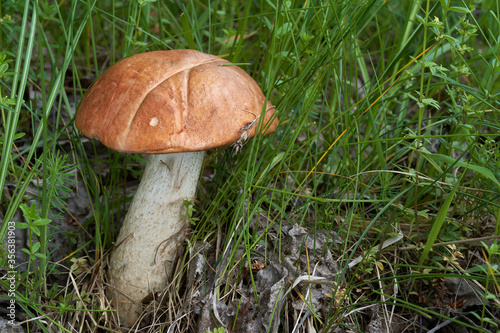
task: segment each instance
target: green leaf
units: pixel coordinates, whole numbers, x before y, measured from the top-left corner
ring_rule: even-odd
[[[31,225],[30,224],[29,229],[33,232],[39,237],[40,237],[40,231],[38,227]]]
[[[148,44],[148,43],[141,41],[135,41],[134,44],[136,46],[142,47],[146,47]]]
[[[8,68],[8,64],[4,63],[5,64],[1,64],[0,67],[0,78]]]
[[[272,1],[268,0],[266,0],[269,6],[270,6],[275,10],[276,10],[276,6],[275,5]]]
[[[43,219],[41,218],[36,220],[32,223],[32,225],[37,226],[42,226],[50,224],[53,221],[49,219]]]
[[[34,243],[31,249],[32,253],[34,253],[38,251],[41,245],[40,242],[35,242],[37,243]]]
[[[272,24],[268,18],[264,16],[262,19],[265,24],[270,31],[272,28]]]
[[[479,316],[480,315],[474,312],[471,312],[469,313],[473,315],[479,320],[483,319]]]
[[[492,66],[494,71],[499,72],[500,70],[500,63],[497,59],[493,59],[491,63],[491,67]]]
[[[184,31],[186,40],[190,49],[196,49],[196,47],[190,25],[189,20],[186,14],[183,12],[180,16],[181,24]]]
[[[35,203],[32,203],[31,206],[28,207],[26,204],[22,204],[19,206],[22,212],[23,212],[23,216],[28,220],[28,223],[39,218],[38,213],[39,215],[40,210],[36,209],[36,207]]]
[[[492,181],[500,188],[500,183],[495,176],[492,171],[484,167],[475,165],[458,160],[455,159],[449,156],[444,155],[440,154],[430,154],[429,157],[435,160],[467,168],[479,173],[486,178],[490,179]]]
[[[471,13],[471,12],[468,8],[464,7],[453,6],[448,9],[451,11],[462,13]]]
[[[483,321],[495,327],[498,327],[498,324],[490,318],[486,317],[485,318],[484,316]],[[496,332],[498,333],[498,331]]]
[[[21,222],[15,222],[15,227],[21,229],[27,229],[29,225],[27,223]]]
[[[416,18],[418,22],[419,22],[423,25],[425,25],[425,21],[424,18],[417,14],[416,13]]]
[[[439,103],[435,100],[431,98],[424,98],[426,99],[422,99],[422,103],[425,105],[431,106],[437,109],[441,108],[440,107]]]
[[[440,22],[441,23],[435,23],[437,22],[430,21],[427,25],[431,27],[441,28],[444,25]]]
[[[487,274],[488,270],[488,265],[486,264],[482,265],[477,265],[466,270],[466,272],[471,274],[472,273],[480,272],[485,273]]]
[[[443,35],[443,36],[452,46],[457,47],[458,47],[459,43],[459,41],[453,37],[449,35]]]
[[[265,175],[269,173],[271,169],[275,167],[284,157],[285,156],[285,152],[280,152],[274,157],[270,164],[268,164],[264,170],[262,172],[260,177],[259,177],[261,181],[265,176]],[[259,182],[260,184],[260,181]]]
[[[290,33],[292,29],[292,24],[290,23],[285,23],[279,27],[276,32],[276,35],[280,37],[286,35]]]

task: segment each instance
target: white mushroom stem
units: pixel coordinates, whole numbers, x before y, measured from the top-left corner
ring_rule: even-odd
[[[113,297],[122,325],[129,327],[133,325],[142,311],[141,301],[153,292],[161,291],[165,287],[174,270],[179,251],[186,235],[186,227],[189,223],[185,217],[186,211],[183,203],[185,199],[193,200],[205,152],[191,152],[156,155],[150,155],[143,177],[126,216],[116,242],[117,246],[111,255],[109,271],[110,282],[113,288]]]

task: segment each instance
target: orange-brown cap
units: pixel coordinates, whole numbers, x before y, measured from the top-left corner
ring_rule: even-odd
[[[95,81],[80,103],[74,124],[85,136],[98,138],[103,144],[114,150],[123,152],[156,154],[206,150],[230,144],[242,138],[254,136],[258,121],[250,130],[241,129],[260,116],[266,98],[257,83],[242,69],[221,58],[192,50],[173,50],[171,51],[157,51],[138,54],[122,60],[111,67]],[[271,103],[267,102],[264,124],[269,122],[274,112]],[[265,134],[273,133],[279,123],[276,116]]]

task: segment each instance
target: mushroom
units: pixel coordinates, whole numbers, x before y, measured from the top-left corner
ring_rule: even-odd
[[[123,325],[129,327],[134,324],[142,310],[141,302],[145,297],[166,287],[185,237],[187,224],[184,199],[193,200],[204,156],[204,151],[242,141],[255,135],[259,118],[264,116],[261,135],[272,133],[278,125],[278,119],[273,115],[274,107],[266,99],[258,85],[244,70],[221,58],[192,50],[173,50],[149,52],[135,55],[122,60],[111,67],[95,81],[80,103],[75,120],[76,127],[87,137],[99,139],[105,146],[120,152],[150,154],[142,179],[116,240],[117,245],[111,254],[109,270],[110,282],[113,288],[113,301]]]

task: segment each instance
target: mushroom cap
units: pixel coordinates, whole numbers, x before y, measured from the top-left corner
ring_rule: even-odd
[[[269,125],[264,135],[274,132],[278,124],[276,117],[270,122],[275,110],[269,101],[264,108],[265,98],[259,86],[245,71],[226,60],[194,50],[173,50],[142,53],[123,59],[111,67],[95,81],[80,103],[74,124],[85,136],[98,139],[109,148],[122,152],[156,154],[206,150],[230,144],[242,138],[252,137],[255,133],[262,110],[266,110],[264,122],[264,126]],[[256,119],[254,126],[247,130],[243,128],[249,124]]]

